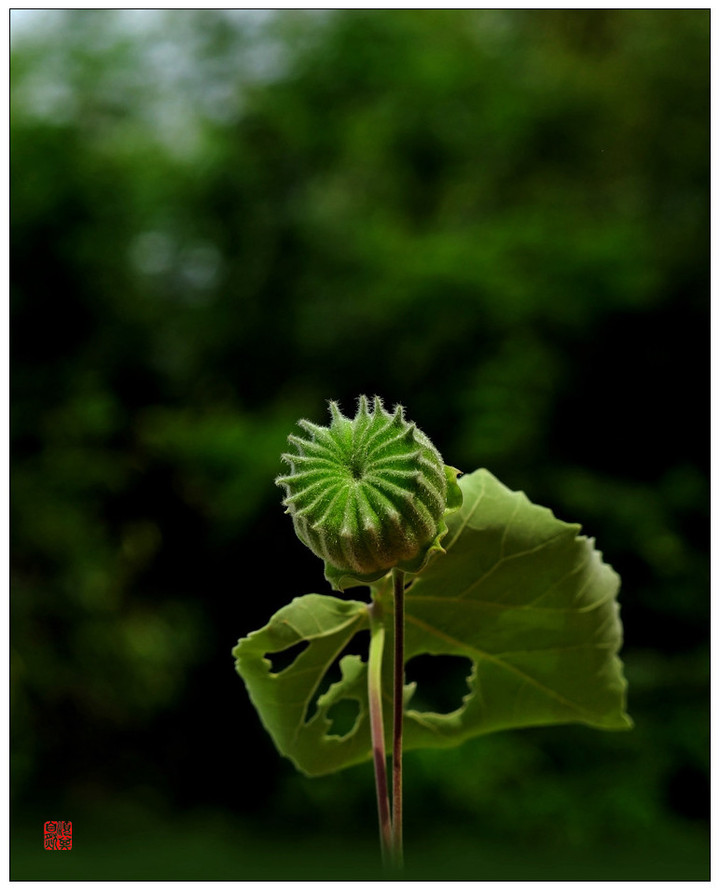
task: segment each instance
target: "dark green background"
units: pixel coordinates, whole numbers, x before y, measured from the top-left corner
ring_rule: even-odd
[[[358,879],[378,876],[371,765],[319,780],[304,779],[274,752],[233,669],[230,648],[294,595],[328,591],[320,563],[295,538],[274,483],[286,439],[299,416],[325,423],[328,397],[351,412],[359,392],[403,403],[451,464],[470,472],[480,465],[568,521],[580,521],[620,574],[632,733],[604,733],[577,726],[509,732],[475,740],[456,750],[408,753],[406,786],[408,878],[706,880],[708,793],[708,136],[709,12],[702,10],[225,12],[224,11],[16,11],[12,31],[11,433],[12,437],[12,876],[16,879]],[[42,851],[42,823],[49,818],[74,821],[74,849],[62,855]]]

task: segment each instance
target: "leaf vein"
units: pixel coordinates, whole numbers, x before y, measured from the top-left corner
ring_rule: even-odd
[[[508,561],[527,556],[540,551],[557,539],[565,534],[567,530],[564,529],[532,548],[505,556],[501,556],[493,565],[490,569],[485,572],[482,576],[474,581],[463,591],[458,595],[464,598],[469,591],[481,584],[501,566]],[[501,551],[503,546],[501,544]]]
[[[556,700],[580,714],[592,716],[591,712],[576,703],[571,701],[543,684],[538,680],[515,666],[507,663],[500,658],[454,638],[410,615],[405,615],[407,620],[451,644],[473,653],[482,659],[487,660],[499,667],[518,676],[547,696]]]
[[[510,528],[519,510],[522,501],[522,497],[520,493],[514,493],[515,501],[515,506],[510,516],[507,521],[500,543],[500,562],[504,559],[504,553],[507,535]]]
[[[486,483],[486,477],[483,475],[480,491],[473,505],[467,513],[465,518],[452,539],[444,548],[447,553],[454,545],[462,533],[475,512],[485,493]]]
[[[547,613],[555,613],[582,614],[590,612],[614,600],[615,592],[586,606],[578,607],[563,607],[537,606],[533,603],[523,604],[513,604],[500,601],[491,601],[475,599],[468,599],[461,596],[450,597],[421,595],[415,594],[406,596],[406,603],[408,607],[413,604],[432,603],[441,603],[445,604],[460,603],[464,605],[482,608],[492,608],[511,611],[511,610]]]
[[[615,643],[599,643],[585,642],[579,644],[563,646],[539,647],[535,649],[528,649],[508,650],[501,653],[497,653],[492,657],[503,659],[511,656],[526,655],[535,655],[547,653],[565,652],[574,650],[591,649],[614,651],[615,647]]]
[[[580,563],[551,585],[530,604],[533,606],[544,598],[553,590],[565,582],[574,575],[582,572],[589,564],[592,560],[592,550]],[[573,599],[578,599],[580,594],[584,591],[588,583],[593,579],[590,576],[576,593]]]

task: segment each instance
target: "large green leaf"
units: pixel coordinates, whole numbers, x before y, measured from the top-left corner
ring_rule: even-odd
[[[624,710],[626,684],[617,654],[623,638],[616,598],[620,577],[604,563],[592,540],[578,534],[580,526],[557,520],[549,510],[532,504],[522,492],[512,492],[484,469],[463,478],[464,507],[448,522],[447,556],[431,565],[406,592],[406,660],[423,653],[467,656],[473,664],[468,693],[461,708],[449,714],[418,713],[410,708],[406,713],[405,739],[407,747],[448,745],[474,735],[512,727],[577,722],[605,729],[625,729],[632,725]]]
[[[617,654],[623,636],[616,599],[619,576],[603,562],[591,539],[577,535],[581,527],[557,520],[549,510],[532,504],[523,493],[510,491],[484,469],[462,477],[463,507],[448,519],[447,554],[438,557],[406,590],[406,661],[423,654],[461,656],[469,660],[468,691],[457,710],[441,714],[413,707],[414,684],[406,686],[405,746],[409,748],[452,745],[476,735],[507,728],[575,722],[605,729],[624,729],[632,725],[624,710],[626,686]],[[340,661],[342,677],[317,700],[317,710],[306,723],[308,707],[330,665],[358,631],[368,628],[367,605],[314,594],[296,599],[277,613],[267,627],[240,641],[235,650],[237,666],[262,719],[278,748],[308,775],[323,775],[370,757],[365,661],[350,654]],[[354,725],[343,735],[329,734],[331,709],[342,700],[356,701],[359,713]],[[266,656],[304,642],[308,645],[286,670],[274,673]],[[389,633],[391,621],[389,584],[375,586],[375,597],[385,606]],[[384,663],[387,732],[390,722],[390,645]]]

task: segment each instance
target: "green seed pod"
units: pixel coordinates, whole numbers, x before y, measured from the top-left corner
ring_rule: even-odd
[[[331,426],[322,427],[304,420],[298,422],[310,438],[288,437],[298,453],[281,455],[291,471],[275,480],[287,493],[283,503],[292,517],[297,537],[325,562],[325,576],[336,590],[378,580],[394,567],[413,573],[422,570],[434,552],[443,552],[439,541],[448,532],[443,518],[462,504],[462,495],[456,481],[458,471],[444,465],[441,456],[427,437],[412,423],[406,421],[401,405],[391,415],[376,396],[371,409],[365,396],[361,396],[354,420],[344,417],[335,402],[330,401]]]

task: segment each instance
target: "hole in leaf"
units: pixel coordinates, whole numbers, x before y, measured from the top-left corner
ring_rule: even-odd
[[[472,671],[473,663],[471,659],[463,656],[422,654],[413,658],[405,666],[406,683],[414,682],[418,685],[409,705],[413,710],[443,714],[451,713],[463,706],[463,698],[470,690],[468,680]]]
[[[281,672],[291,666],[297,658],[309,645],[309,641],[303,640],[293,645],[286,649],[276,652],[269,652],[264,655],[271,662],[271,673],[276,674]]]
[[[325,735],[330,736],[344,737],[351,733],[354,729],[360,714],[360,703],[355,699],[342,699],[330,707],[327,712],[327,717],[332,722]]]
[[[367,662],[370,635],[368,630],[358,631],[345,648],[334,660],[323,677],[309,702],[305,715],[305,723],[310,722],[317,712],[317,701],[335,683],[339,682],[342,677],[340,662],[346,655],[353,654],[361,656]]]

